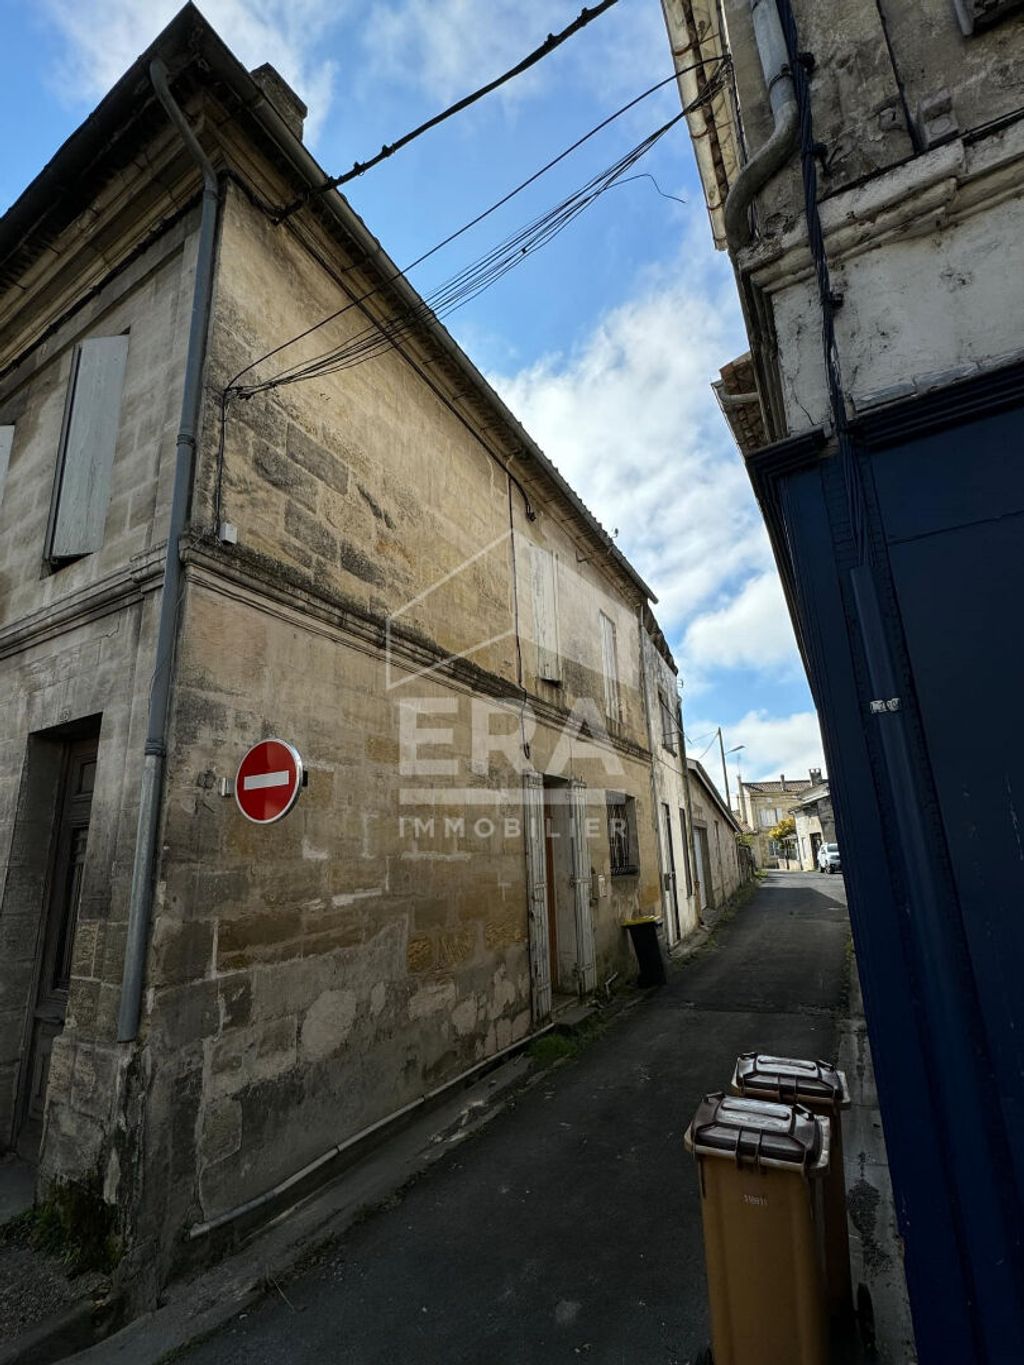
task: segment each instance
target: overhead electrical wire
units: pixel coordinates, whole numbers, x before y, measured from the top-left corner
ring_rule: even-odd
[[[508,192],[404,267],[356,299],[351,300],[298,334],[286,340],[249,363],[229,381],[226,390],[234,391],[238,381],[252,369],[329,323],[353,306],[364,302],[412,271],[497,211],[612,123],[652,95],[678,79],[685,72],[710,65],[717,66],[708,89],[681,112],[689,113],[712,97],[719,87],[719,81],[728,68],[730,58],[722,56],[695,63],[660,80],[611,113]],[[342,273],[365,266],[365,261],[359,261]]]
[[[289,367],[268,379],[249,384],[238,383],[252,370],[367,301],[500,208],[591,137],[656,90],[677,79],[678,72],[656,84],[613,113],[511,191],[401,270],[357,297],[350,297],[341,307],[249,363],[225,386],[224,395],[250,396],[267,389],[347,368],[386,351],[429,316],[443,317],[476,296],[559,233],[604,192],[626,179],[626,174],[677,122],[716,94],[727,66],[717,58],[718,66],[707,91],[569,197],[504,240],[486,254],[445,282],[434,292],[390,321],[373,322],[341,346]]]
[[[222,389],[219,398],[219,429],[214,500],[216,525],[221,524],[226,433],[228,404],[232,397],[248,397],[276,384],[240,385],[238,381],[255,368],[354,308],[358,308],[369,317],[365,302],[383,291],[495,212],[602,130],[657,91],[678,80],[683,71],[674,71],[613,112],[527,178],[468,222],[429,249],[402,270],[397,269],[359,297],[349,296],[347,302],[297,335],[287,339],[247,364]],[[640,147],[646,150],[676,122],[714,97],[729,74],[731,62],[727,55],[695,63],[684,71],[709,66],[715,68],[706,89],[667,124],[643,141]],[[506,462],[483,441],[486,452],[499,463],[523,497],[528,518],[532,521],[534,514],[527,491],[508,469]],[[606,172],[604,189],[618,184],[623,174],[643,152],[619,160],[617,176]],[[387,336],[386,344],[361,358],[369,359],[374,354],[399,345],[400,332]],[[366,267],[367,259],[363,258],[343,270],[334,278],[341,284],[340,276]],[[417,325],[432,310],[426,305],[412,310]],[[381,336],[382,324],[373,322],[365,331]],[[599,176],[587,184],[593,185]]]
[[[251,384],[236,385],[234,391],[244,397],[273,388],[334,373],[369,360],[391,348],[401,338],[414,331],[429,317],[443,318],[469,302],[555,238],[641,159],[684,115],[680,112],[568,197],[505,239],[417,302],[388,319],[371,322],[341,344]],[[353,300],[335,316],[356,306]]]
[[[713,746],[716,739],[712,738],[711,742],[708,744],[695,761],[700,762]],[[717,738],[717,730],[716,732],[716,736]]]
[[[528,70],[613,6],[619,0],[601,0],[594,7],[583,9],[574,21],[557,34],[549,34],[544,42],[519,62],[488,83],[467,95],[391,143],[384,145],[378,153],[364,162],[356,162],[348,172],[327,179],[318,187],[309,189],[278,211],[275,217],[279,223],[298,210],[316,194],[323,193],[349,182],[374,167],[417,138]]]

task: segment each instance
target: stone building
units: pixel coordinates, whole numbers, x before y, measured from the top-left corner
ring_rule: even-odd
[[[817,871],[817,857],[820,844],[837,842],[834,814],[828,780],[824,779],[811,787],[790,809],[795,822],[795,836],[800,867],[807,871]]]
[[[652,756],[651,779],[662,880],[662,914],[667,945],[672,947],[698,926],[700,914],[699,889],[694,871],[697,858],[690,806],[690,789],[683,763],[685,749],[677,669],[666,642],[651,613],[647,611],[642,642],[642,659],[648,729],[648,744]]]
[[[74,1180],[115,1219],[126,1275],[143,1301],[206,1236],[301,1173],[329,1173],[337,1146],[526,1036],[559,1007],[630,967],[623,918],[660,907],[662,883],[641,643],[654,631],[649,588],[409,285],[301,144],[302,104],[268,67],[249,74],[191,5],[182,10],[0,221],[0,685],[5,702],[0,720],[0,1146],[39,1164],[39,1189]],[[244,819],[231,785],[248,746],[276,736],[300,753],[308,780],[287,818],[262,826]],[[369,363],[329,366],[303,383],[276,383],[291,366],[368,341]],[[282,352],[275,349],[331,314],[331,323]]]
[[[741,860],[738,840],[741,833],[739,824],[727,807],[716,787],[698,760],[687,758],[688,778],[692,815],[695,895],[699,896],[698,915],[706,910],[721,908],[749,876],[746,864]]]
[[[1013,0],[662,0],[683,98],[705,97],[688,119],[715,243],[732,258],[749,344],[748,354],[724,362],[716,389],[764,515],[821,722],[920,1360],[995,1362],[1024,1334],[1024,1019],[1020,825],[1014,775],[1024,762],[1018,717],[1022,652],[1015,623],[1024,591],[1024,331],[1024,6]],[[997,742],[979,746],[964,718],[980,717]]]
[[[804,796],[821,781],[821,770],[811,769],[808,778],[788,778],[782,773],[778,781],[740,782],[740,816],[754,854],[755,865],[759,868],[778,866],[778,854],[769,833],[779,822],[790,814],[795,800]]]

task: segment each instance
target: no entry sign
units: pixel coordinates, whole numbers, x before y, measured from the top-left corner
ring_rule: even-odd
[[[259,742],[248,750],[240,763],[235,780],[235,795],[237,804],[243,815],[253,823],[268,824],[281,819],[294,805],[303,784],[303,764],[300,755],[292,745],[279,739],[273,738]]]

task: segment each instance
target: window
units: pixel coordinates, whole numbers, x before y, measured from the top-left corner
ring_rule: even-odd
[[[11,425],[0,426],[0,502],[2,502],[5,482],[7,473],[15,428]]]
[[[611,722],[617,723],[621,720],[615,626],[612,620],[600,611],[601,643],[605,709],[606,715]]]
[[[675,715],[672,707],[664,692],[659,691],[659,697],[663,746],[674,754],[676,750],[676,738],[677,728]]]
[[[639,872],[636,850],[636,835],[635,798],[618,792],[606,792],[611,875],[631,875]]]
[[[102,547],[128,345],[128,335],[87,339],[76,348],[73,358],[47,536],[46,557],[56,566],[93,552]]]
[[[531,584],[534,619],[534,635],[537,648],[537,678],[554,683],[561,683],[561,674],[557,611],[556,561],[551,551],[534,544],[531,548]]]

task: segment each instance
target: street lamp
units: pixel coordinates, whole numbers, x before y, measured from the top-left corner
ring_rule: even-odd
[[[746,746],[742,744],[735,746],[727,751],[724,748],[724,744],[721,727],[718,727],[718,737],[723,768],[723,774],[725,787],[726,805],[731,815],[732,811],[727,768],[726,761],[726,753],[736,753],[745,748]]]

